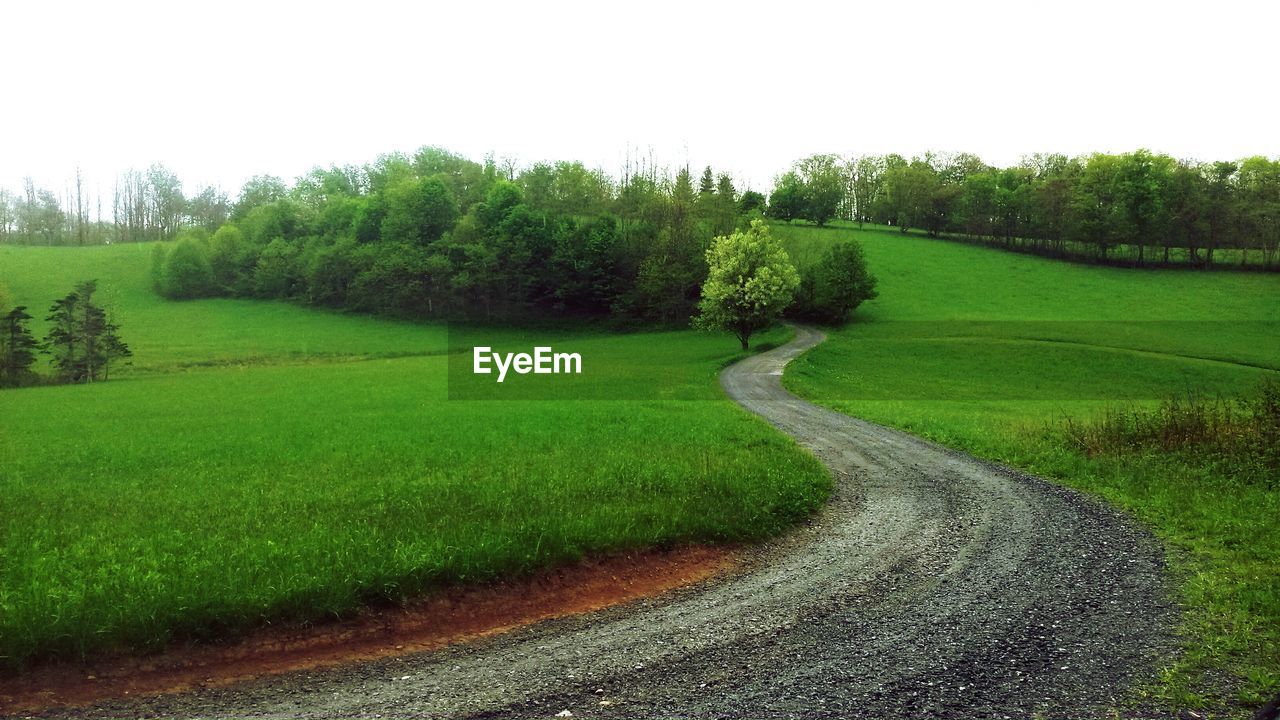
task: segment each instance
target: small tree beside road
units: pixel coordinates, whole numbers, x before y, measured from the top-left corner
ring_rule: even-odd
[[[748,349],[751,335],[773,323],[792,301],[801,280],[787,253],[778,240],[772,237],[766,222],[756,219],[747,230],[715,238],[707,251],[708,275],[704,284],[695,325],[700,328],[726,330],[735,334],[744,350]]]

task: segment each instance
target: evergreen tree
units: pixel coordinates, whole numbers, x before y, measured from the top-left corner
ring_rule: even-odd
[[[711,167],[707,165],[701,177],[699,189],[699,196],[704,197],[712,195],[716,190],[715,179]]]
[[[93,302],[93,296],[96,291],[96,281],[90,280],[78,284],[74,290],[54,303],[47,319],[52,326],[45,340],[45,348],[53,357],[52,363],[60,380],[75,383],[107,380],[111,360],[132,356],[131,351],[118,335],[118,326],[109,319],[104,309]]]
[[[44,350],[52,356],[51,362],[58,380],[64,382],[77,382],[77,370],[81,341],[77,318],[79,296],[73,292],[54,302],[46,319],[51,327],[45,338]]]
[[[731,179],[727,174],[722,174],[718,178],[710,215],[710,220],[712,224],[712,231],[716,236],[728,234],[733,231],[737,223],[738,213],[737,195]]]
[[[33,376],[31,367],[35,360],[38,344],[27,326],[27,322],[33,318],[26,311],[26,306],[17,306],[0,319],[0,387],[13,387],[27,384]]]

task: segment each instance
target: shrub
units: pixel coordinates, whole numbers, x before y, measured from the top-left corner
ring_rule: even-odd
[[[1235,476],[1247,482],[1256,482],[1271,488],[1280,487],[1280,384],[1268,379],[1263,381],[1253,394],[1237,400],[1192,395],[1167,399],[1157,408],[1109,408],[1096,418],[1083,422],[1067,419],[1063,431],[1070,445],[1090,456],[1115,455],[1130,453],[1179,453],[1223,460]]]
[[[801,272],[801,283],[789,314],[796,317],[837,324],[847,321],[851,313],[863,302],[876,297],[876,278],[868,272],[862,249],[855,241],[833,244],[818,262]]]
[[[214,284],[210,265],[204,245],[198,240],[189,237],[178,242],[173,248],[163,255],[163,269],[160,275],[159,290],[162,295],[171,299],[186,299],[211,296],[214,292]],[[153,259],[162,256],[153,254]]]
[[[254,264],[243,233],[238,226],[228,223],[219,228],[213,235],[208,244],[208,256],[213,282],[220,291],[234,293],[240,280]]]

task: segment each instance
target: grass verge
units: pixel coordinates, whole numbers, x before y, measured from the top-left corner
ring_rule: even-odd
[[[777,231],[801,257],[833,242],[859,240],[880,283],[880,298],[859,309],[855,324],[829,332],[830,340],[793,362],[783,381],[800,395],[843,412],[894,427],[1097,494],[1146,522],[1164,543],[1185,611],[1182,627],[1183,653],[1139,691],[1175,708],[1194,707],[1243,716],[1280,689],[1280,493],[1234,456],[1171,448],[1122,437],[1101,452],[1091,452],[1067,431],[1069,418],[1078,429],[1119,413],[1157,414],[1163,399],[1190,394],[1228,398],[1253,391],[1261,380],[1280,376],[1280,279],[1259,275],[1124,270],[1081,266],[887,232],[778,225]]]

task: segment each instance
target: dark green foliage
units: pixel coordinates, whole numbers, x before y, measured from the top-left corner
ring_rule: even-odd
[[[301,288],[301,269],[297,261],[299,256],[299,246],[288,242],[283,238],[275,238],[258,255],[252,276],[252,295],[261,298],[292,298]]]
[[[588,312],[609,306],[626,281],[617,268],[618,248],[618,220],[610,215],[579,221],[562,222],[556,228],[554,240],[555,244],[549,268],[553,295],[557,309],[581,312]]]
[[[523,193],[519,185],[508,181],[498,181],[490,189],[484,200],[475,210],[475,217],[481,227],[487,229],[496,228],[513,208],[523,202]]]
[[[433,147],[411,156],[391,154],[364,168],[317,169],[300,179],[296,188],[282,192],[271,179],[256,178],[242,195],[234,221],[224,224],[210,238],[155,250],[156,289],[168,298],[207,295],[293,299],[315,304],[411,317],[505,317],[552,312],[579,315],[621,314],[664,321],[682,322],[692,315],[706,271],[704,253],[714,235],[729,233],[741,223],[740,201],[729,176],[707,169],[698,184],[685,169],[669,180],[648,169],[628,175],[619,186],[602,172],[574,163],[539,164],[504,179],[494,163],[477,164]],[[166,280],[165,264],[186,269],[190,281]],[[759,208],[763,199],[757,192],[747,204]]]
[[[909,165],[891,169],[884,174],[885,220],[905,231],[910,228],[926,228],[935,225],[931,221],[935,215],[934,195],[938,188],[937,172],[925,162],[915,162]]]
[[[1231,469],[1233,479],[1280,490],[1280,383],[1267,379],[1260,384],[1251,396],[1234,399],[1193,394],[1168,398],[1156,408],[1109,408],[1097,417],[1083,421],[1065,420],[1064,434],[1070,444],[1090,456],[1151,453],[1200,456],[1219,463],[1218,467]]]
[[[353,215],[352,224],[352,232],[356,240],[362,243],[374,243],[380,238],[381,227],[386,215],[386,206],[381,194],[373,194],[358,199]]]
[[[795,297],[795,302],[787,312],[793,316],[827,323],[838,324],[847,321],[851,313],[863,302],[876,297],[876,279],[868,270],[861,246],[855,240],[833,244],[816,263],[801,269],[801,283]]]
[[[485,195],[489,185],[495,178],[492,168],[487,168],[483,165],[439,147],[424,147],[416,152],[410,165],[413,174],[418,177],[425,178],[435,177],[443,181],[457,209],[464,212]]]
[[[44,350],[53,356],[51,362],[59,380],[66,382],[77,382],[79,358],[83,341],[78,323],[78,295],[73,292],[54,302],[46,319],[51,326],[44,340]]]
[[[773,191],[770,196],[767,214],[772,218],[784,221],[789,221],[803,217],[805,209],[804,204],[804,188],[798,176],[793,171],[783,175],[777,182]]]
[[[458,205],[450,190],[443,180],[437,177],[431,177],[418,180],[406,180],[391,187],[385,195],[386,213],[381,225],[381,239],[386,242],[428,244],[436,241],[456,222],[458,215]]]
[[[558,162],[554,164],[539,163],[520,173],[516,181],[523,190],[528,204],[558,215],[594,215],[607,212],[613,204],[615,189],[611,178],[600,171],[593,171],[576,162]]]
[[[367,265],[351,281],[347,296],[347,303],[355,309],[401,316],[431,316],[441,314],[449,305],[448,260],[415,243],[380,244],[366,254],[353,258],[354,262]]]
[[[355,235],[354,231],[357,221],[364,207],[363,199],[359,197],[340,195],[329,198],[325,198],[315,201],[318,212],[315,224],[315,230],[318,235],[328,237],[351,237]]]
[[[522,303],[542,301],[546,298],[550,288],[546,272],[552,249],[552,224],[547,215],[521,203],[512,208],[498,226],[492,238],[499,266],[499,280],[505,290],[502,299],[511,307],[519,308]]]
[[[715,178],[711,166],[706,166],[700,179],[698,195],[703,197],[712,196],[715,192]]]
[[[846,170],[836,155],[814,155],[796,162],[792,169],[778,178],[769,200],[768,216],[773,218],[786,221],[797,219],[806,219],[821,226],[835,218],[847,202],[850,184],[846,175]],[[744,213],[751,210],[744,203]]]
[[[332,307],[342,307],[348,304],[350,288],[358,276],[370,267],[374,255],[369,246],[363,246],[350,239],[343,239],[331,246],[318,250],[310,259],[305,278],[308,303]]]
[[[654,253],[644,259],[628,300],[634,314],[663,323],[673,322],[688,317],[696,305],[697,298],[690,291],[691,287],[696,287],[705,275],[705,267],[699,268],[671,254]]]
[[[745,215],[755,212],[764,212],[767,203],[765,196],[758,192],[751,190],[744,191],[739,200],[739,209],[740,213]]]
[[[877,223],[1029,253],[1122,265],[1175,265],[1280,270],[1280,158],[1258,156],[1212,163],[1182,160],[1140,149],[1130,153],[1085,155],[1033,154],[1012,167],[993,168],[974,155],[929,153],[910,159],[895,154],[846,158],[821,153],[801,159],[779,178],[769,197],[768,216],[784,221],[805,220],[822,226],[835,219]],[[519,201],[557,221],[614,215],[624,225],[644,223],[686,234],[691,229],[705,242],[742,226],[741,217],[766,208],[763,195],[748,190],[739,197],[728,176],[707,166],[696,176],[668,178],[643,161],[617,178],[577,162],[538,163],[519,170],[510,162],[476,162],[437,147],[425,147],[412,154],[391,153],[363,166],[315,168],[290,185],[278,177],[256,176],[244,184],[234,205],[215,187],[184,198],[178,177],[161,165],[120,175],[110,221],[89,222],[81,206],[63,208],[57,193],[28,184],[20,195],[0,191],[0,243],[79,245],[171,239],[194,227],[212,231],[230,222],[239,227],[250,247],[233,282],[221,276],[211,256],[218,293],[251,294],[255,254],[277,237],[292,243],[306,237],[429,244],[443,240],[463,218],[474,215],[495,186],[506,183],[519,190],[521,199],[499,209],[501,215]],[[628,286],[636,282],[643,257],[631,257],[625,272]],[[554,303],[555,291],[516,304]],[[622,293],[611,307],[633,307],[633,295]],[[494,254],[488,249],[470,249],[475,258]],[[662,252],[649,244],[639,256]],[[646,234],[648,243],[658,240],[657,230]],[[455,273],[467,272],[453,256]]]
[[[26,312],[26,306],[17,306],[0,318],[0,387],[16,387],[29,384],[36,378],[30,367],[34,364],[39,345],[28,327],[28,323],[33,317]]]
[[[1123,265],[1182,264],[1209,268],[1222,265],[1224,255],[1241,267],[1280,270],[1280,161],[1256,156],[1237,163],[1201,163],[1182,161],[1141,149],[1124,155],[1096,154],[1073,159],[1060,155],[1031,155],[1014,168],[991,168],[972,155],[943,156],[928,154],[909,162],[899,156],[861,157],[846,165],[848,190],[843,217],[897,226],[900,230],[919,229],[937,237],[944,234],[1025,252]],[[807,185],[794,172],[779,180],[784,199],[801,208],[786,194]],[[792,209],[794,216],[817,220],[811,213]],[[784,220],[789,212],[779,211],[773,215]]]
[[[814,155],[797,162],[795,167],[799,177],[803,200],[800,216],[822,226],[835,217],[847,194],[847,182],[838,157],[831,155]]]
[[[109,319],[104,309],[95,303],[93,297],[97,289],[96,281],[90,280],[78,284],[72,292],[52,304],[47,321],[51,324],[43,349],[51,355],[57,381],[73,383],[95,382],[107,379],[110,363],[114,360],[129,357],[133,354],[117,334],[118,326]]]

